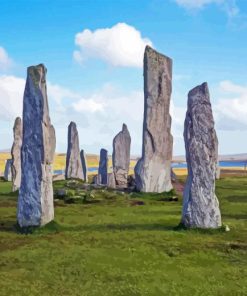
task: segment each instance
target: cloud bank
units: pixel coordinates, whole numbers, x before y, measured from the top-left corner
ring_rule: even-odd
[[[79,93],[60,85],[47,82],[47,88],[49,100],[51,120],[56,129],[57,139],[57,151],[66,151],[67,143],[67,127],[70,121],[75,121],[78,127],[81,147],[88,152],[98,153],[100,149],[104,147],[111,153],[112,147],[112,138],[121,130],[122,122],[128,125],[132,139],[132,154],[141,154],[142,129],[143,117],[143,90],[138,90],[126,91],[111,83],[107,83],[100,88],[92,91],[89,95]],[[247,129],[247,86],[239,85],[229,81],[221,81],[216,88],[211,90],[212,104],[217,130],[230,131],[239,131]],[[17,116],[22,116],[22,105],[25,82],[23,78],[5,75],[0,77],[0,119],[13,126],[14,120]],[[172,116],[172,133],[174,137],[174,143],[175,151],[183,149],[183,127],[186,109],[186,106],[178,106],[179,98],[174,94],[172,99],[170,112]],[[8,143],[12,142],[12,135],[10,132]],[[186,101],[186,94],[183,99]]]

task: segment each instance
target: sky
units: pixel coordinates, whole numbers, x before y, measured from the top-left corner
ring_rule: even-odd
[[[189,90],[204,82],[208,82],[216,129],[219,140],[219,154],[247,153],[247,0],[96,0],[92,1],[80,0],[36,0],[8,1],[0,0],[0,150],[10,149],[13,141],[12,130],[15,118],[22,115],[22,108],[27,66],[44,63],[47,68],[47,85],[51,120],[56,130],[57,152],[67,152],[67,128],[71,120],[76,122],[80,139],[80,147],[88,153],[99,153],[100,148],[106,148],[111,155],[113,137],[121,130],[123,122],[127,124],[132,138],[131,155],[141,155],[144,95],[143,94],[143,55],[146,44],[173,59],[173,87],[170,112],[172,116],[172,132],[174,139],[173,155],[184,155],[183,128]]]

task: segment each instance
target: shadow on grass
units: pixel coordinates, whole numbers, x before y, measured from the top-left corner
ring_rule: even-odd
[[[191,232],[195,233],[211,235],[218,234],[226,231],[222,228],[216,229],[188,229],[180,224],[174,227],[173,225],[165,225],[161,223],[139,224],[102,224],[80,225],[70,226],[66,225],[62,225],[54,221],[42,227],[26,227],[22,228],[15,222],[11,221],[8,221],[0,223],[0,232],[13,232],[23,234],[47,234],[52,233],[75,232],[94,231],[103,232],[126,231],[164,231],[187,232]]]
[[[242,220],[247,220],[247,214],[222,214],[222,218],[225,220],[226,219],[233,219],[240,220],[244,219]]]

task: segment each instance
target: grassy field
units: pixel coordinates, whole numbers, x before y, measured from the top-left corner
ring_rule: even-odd
[[[124,194],[112,191],[96,190],[85,192],[81,190],[69,189],[66,193],[70,196],[64,200],[55,200],[55,221],[39,230],[27,235],[17,233],[15,226],[16,220],[16,196],[10,193],[11,183],[0,181],[0,295],[26,295],[48,295],[119,296],[146,295],[150,296],[171,295],[247,295],[247,179],[234,177],[217,181],[217,192],[220,202],[223,220],[230,228],[231,232],[226,232],[222,229],[213,231],[187,230],[176,228],[180,221],[181,197],[178,202],[166,201],[170,196],[141,194]],[[66,182],[55,183],[55,189],[64,187]]]

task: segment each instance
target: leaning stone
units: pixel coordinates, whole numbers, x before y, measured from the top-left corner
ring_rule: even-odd
[[[100,180],[101,183],[99,184],[107,185],[108,181],[107,182],[108,176],[108,151],[104,149],[101,149],[100,153],[100,157],[98,173]]]
[[[218,199],[215,194],[215,184],[216,166],[218,158],[217,147],[218,146],[216,133],[214,127],[214,123],[207,82],[201,85],[196,87],[189,92],[188,97],[188,106],[184,126],[184,136],[186,152],[186,157],[188,168],[188,175],[183,196],[183,203],[182,222],[186,227],[193,228],[217,228],[221,226],[221,216]]]
[[[128,185],[128,181],[127,183],[129,169],[130,161],[130,150],[131,138],[127,127],[126,124],[123,124],[122,129],[122,131],[118,133],[115,137],[113,141],[113,153],[112,157],[113,165],[113,171],[115,175],[116,183],[117,187],[126,188]]]
[[[172,189],[170,169],[172,156],[173,138],[171,134],[171,117],[169,113],[172,87],[172,60],[169,58],[155,51],[151,47],[147,46],[145,50],[144,59],[144,110],[143,133],[142,156],[135,167],[136,185],[137,190],[145,192],[155,192],[159,193],[163,192],[167,192]]]
[[[88,182],[87,167],[87,163],[86,156],[83,149],[82,151],[81,149],[80,156],[82,165],[82,169],[85,183],[86,182]]]
[[[7,159],[5,164],[4,177],[5,180],[11,182],[12,180],[12,174],[11,170],[12,164],[12,162],[13,164],[12,159]]]
[[[66,161],[65,178],[68,179],[79,179],[84,180],[82,165],[80,156],[79,141],[79,137],[76,125],[74,122],[71,122],[68,127],[68,146],[67,150]]]
[[[17,217],[19,225],[23,227],[44,225],[53,220],[54,216],[53,191],[52,176],[53,174],[52,165],[54,158],[56,140],[54,127],[51,124],[49,113],[48,101],[46,87],[46,69],[44,65],[40,64],[41,65],[29,67],[27,71],[27,78],[24,95],[23,104],[23,139],[21,151],[21,172],[22,170],[21,184],[19,192]]]
[[[14,136],[14,140],[11,151],[12,159],[13,160],[12,165],[12,192],[16,191],[20,188],[21,178],[21,156],[22,136],[22,122],[20,117],[17,117],[14,124],[13,131]]]

